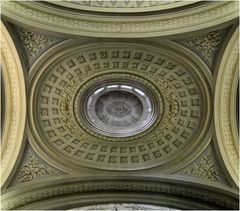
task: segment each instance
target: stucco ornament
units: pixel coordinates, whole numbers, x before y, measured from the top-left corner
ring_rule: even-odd
[[[27,51],[28,57],[29,55],[29,60],[32,61],[43,49],[52,45],[56,43],[58,40],[47,36],[42,34],[31,31],[25,28],[19,28],[18,30],[18,34],[19,38],[23,44],[24,47]]]
[[[163,44],[156,48],[149,44],[143,44],[131,42],[108,42],[87,44],[68,41],[58,45],[49,52],[48,59],[43,58],[31,70],[32,75],[30,96],[30,124],[33,137],[32,142],[39,150],[58,161],[60,166],[69,171],[75,171],[81,166],[99,169],[127,170],[146,169],[154,166],[169,165],[175,162],[177,157],[182,160],[189,159],[188,155],[197,147],[204,146],[205,138],[207,134],[211,107],[208,82],[204,79],[203,74],[198,66],[190,65],[188,60],[176,52],[168,49]],[[84,115],[84,100],[87,93],[95,93],[88,91],[101,84],[112,84],[116,82],[141,85],[143,92],[150,93],[152,99],[152,107],[157,113],[150,126],[134,134],[119,137],[114,135],[110,136],[95,130]],[[122,103],[120,109],[118,105],[107,109],[110,113],[116,109],[124,110],[117,115],[132,113]],[[107,117],[100,115],[100,121]],[[136,115],[135,111],[130,115]],[[125,103],[129,103],[126,99]],[[108,121],[104,127],[108,125]]]
[[[72,8],[90,11],[112,12],[121,13],[136,13],[153,11],[157,11],[176,8],[183,6],[189,5],[198,2],[188,1],[188,2],[172,0],[165,1],[151,0],[139,0],[135,1],[125,0],[116,0],[108,1],[102,0],[94,1],[96,0],[80,1],[67,0],[65,1],[61,1],[53,2],[51,3],[69,8]]]
[[[22,67],[18,54],[13,41],[11,37],[3,23],[1,23],[1,59],[2,75],[4,83],[4,87],[5,97],[4,102],[0,102],[5,104],[5,109],[4,120],[3,128],[2,132],[1,159],[1,184],[4,185],[14,166],[20,152],[22,146],[24,134],[26,115],[26,100],[25,85]]]
[[[136,211],[140,211],[157,210],[174,211],[180,209],[176,209],[162,206],[157,206],[145,204],[129,203],[117,203],[113,204],[100,204],[88,206],[86,206],[78,208],[71,209],[68,211],[73,211],[84,210],[103,210],[114,211],[121,210]]]
[[[212,151],[209,151],[201,158],[199,162],[198,162],[193,166],[182,171],[181,174],[186,175],[196,176],[201,177],[210,181],[214,182],[218,181],[222,178],[221,171],[219,167],[214,160],[214,155]]]
[[[43,29],[64,34],[79,35],[98,37],[147,37],[171,35],[184,33],[211,27],[233,19],[238,18],[238,1],[224,1],[200,2],[201,6],[196,2],[192,2],[186,1],[167,4],[158,6],[140,7],[136,7],[131,11],[131,8],[122,8],[94,7],[87,8],[83,5],[69,2],[51,1],[47,2],[43,1],[2,1],[2,14],[12,20]],[[139,11],[139,14],[127,17],[120,14],[116,19],[116,15],[107,14],[107,12],[121,11],[133,12]],[[89,10],[90,15],[86,16],[86,12],[82,9]],[[149,14],[141,13],[142,12],[154,12]],[[175,5],[177,6],[172,11],[171,8]],[[155,10],[161,15],[155,15]],[[92,1],[96,5],[99,1]],[[178,7],[181,8],[181,12],[178,11]],[[160,11],[162,7],[164,12]],[[146,3],[150,1],[143,1]],[[169,10],[167,10],[169,5]]]
[[[55,174],[57,173],[54,169],[47,167],[43,164],[39,162],[38,158],[32,153],[28,153],[27,156],[27,160],[23,163],[22,167],[18,173],[17,177],[18,181],[19,179],[21,184],[23,182],[28,182],[36,178],[44,177],[45,176]]]
[[[149,93],[145,92],[146,87],[142,87],[142,84],[135,83],[126,83],[126,81],[122,81],[116,80],[119,82],[104,82],[104,85],[99,85],[91,89],[89,93],[86,93],[85,97],[81,100],[79,97],[78,99],[84,103],[79,102],[77,106],[82,109],[77,109],[77,113],[80,113],[84,115],[87,121],[85,122],[94,130],[98,133],[111,137],[125,137],[135,135],[145,130],[151,126],[154,122],[159,112],[155,107],[157,100],[152,97]]]
[[[239,186],[239,148],[237,124],[236,104],[237,96],[237,89],[239,78],[239,48],[238,33],[239,28],[237,28],[229,41],[222,57],[217,78],[216,86],[215,91],[215,97],[214,101],[215,105],[214,116],[216,132],[217,140],[221,154],[227,169],[235,183],[235,184]]]
[[[215,53],[220,45],[224,35],[220,30],[216,31],[213,31],[203,35],[201,35],[196,38],[182,41],[181,44],[182,42],[185,46],[189,47],[194,50],[201,55],[208,65],[210,66],[213,64],[213,60]]]
[[[226,186],[212,186],[205,182],[197,183],[186,180],[180,180],[171,175],[167,175],[164,177],[148,177],[142,178],[138,176],[118,177],[113,178],[106,176],[99,176],[96,181],[96,177],[86,177],[82,178],[78,176],[74,176],[63,179],[58,179],[50,180],[34,185],[35,186],[22,184],[17,191],[13,189],[3,195],[2,208],[4,210],[18,210],[59,210],[63,208],[68,209],[72,209],[77,207],[81,207],[98,203],[122,203],[126,202],[133,203],[139,203],[139,199],[143,204],[152,204],[162,206],[166,204],[175,206],[182,210],[188,209],[195,210],[224,209],[228,210],[231,209],[238,210],[238,191]]]

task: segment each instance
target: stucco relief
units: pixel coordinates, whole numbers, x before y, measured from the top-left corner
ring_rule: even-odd
[[[98,1],[81,1],[75,2],[77,1],[66,0],[66,2],[71,2],[77,4],[89,6],[95,7],[99,7],[118,8],[134,8],[145,7],[149,7],[159,5],[170,4],[176,2],[175,0],[167,1],[159,1],[153,0],[145,1],[147,0],[129,1],[130,0],[123,1],[119,0],[105,1],[102,0]]]
[[[224,172],[221,168],[221,166],[218,161],[216,155],[216,153],[211,143],[197,159],[196,159],[189,165],[177,173],[178,174],[201,179],[207,180],[211,182],[218,182],[226,185],[227,183],[226,176],[225,178]]]
[[[62,40],[63,39],[52,37],[53,36],[48,36],[44,34],[33,31],[26,28],[22,28],[18,27],[16,31],[21,44],[26,53],[27,57],[28,57],[27,62],[30,66],[34,63],[34,62],[40,55],[42,53],[55,44],[56,44]]]
[[[213,31],[206,34],[201,35],[195,38],[183,40],[179,42],[196,52],[199,56],[201,56],[206,63],[210,68],[213,65],[217,50],[219,50],[221,43],[223,40],[225,36],[225,32],[220,30],[216,30],[218,31]]]
[[[239,100],[236,96],[239,77],[239,37],[238,33],[240,28],[236,28],[232,35],[229,39],[228,44],[221,59],[216,84],[214,104],[215,103],[214,117],[216,133],[218,146],[227,169],[230,173],[233,180],[234,180],[235,184],[239,186],[239,147],[238,143],[239,135],[237,131],[236,116],[236,100]]]
[[[17,175],[17,179],[19,179],[21,184],[23,182],[28,182],[36,178],[44,177],[44,176],[56,174],[57,172],[54,170],[45,166],[39,162],[39,159],[32,153],[28,153],[27,155],[27,159],[20,170]]]
[[[96,15],[85,17],[84,13],[79,12],[74,14],[74,10],[69,12],[66,8],[66,5],[63,5],[63,10],[56,9],[53,5],[36,2],[10,1],[4,1],[2,4],[2,10],[4,15],[16,21],[21,21],[28,25],[33,25],[45,30],[47,25],[48,30],[63,34],[105,37],[142,37],[163,36],[183,33],[210,27],[219,24],[224,23],[226,19],[231,20],[238,17],[238,2],[232,1],[206,3],[201,7],[193,6],[191,10],[187,9],[183,12],[163,13],[165,14],[159,16],[153,15],[139,18],[130,16],[127,19],[123,17],[118,17],[118,21],[114,21],[115,17],[110,15],[111,21],[103,15]],[[72,8],[76,9],[76,5]]]
[[[131,210],[145,209],[144,204],[160,204],[164,201],[170,208],[172,203],[180,209],[238,209],[239,154],[237,149],[236,98],[239,53],[237,47],[237,32],[230,38],[234,26],[230,26],[238,16],[238,1],[212,2],[186,2],[170,1],[166,3],[157,1],[115,1],[82,1],[30,2],[19,1],[3,2],[2,16],[6,23],[11,22],[20,39],[15,41],[26,50],[31,69],[28,74],[22,70],[15,46],[8,33],[6,39],[9,45],[2,44],[4,82],[9,92],[5,94],[9,103],[6,121],[7,125],[3,134],[2,162],[3,176],[2,209],[67,209],[97,202],[101,203],[95,208],[106,209],[106,203],[111,203],[110,209],[117,209],[124,207]],[[92,88],[108,81],[142,85],[144,97],[149,96],[151,106],[147,107],[138,95],[124,97],[115,93],[110,96],[102,94],[94,104],[97,118],[107,126],[116,126],[128,129],[143,120],[142,116],[149,107],[154,110],[150,123],[142,130],[126,136],[107,135],[96,130],[86,114],[83,101]],[[25,141],[24,129],[27,125],[28,138],[33,149],[21,151]],[[28,96],[25,100],[25,85],[22,72],[26,73]],[[24,123],[27,109],[28,122]],[[215,147],[209,147],[212,139]],[[115,12],[111,17],[110,11]]]
[[[39,128],[38,134],[34,134],[37,143],[52,150],[65,156],[74,168],[81,165],[101,169],[124,169],[129,170],[146,168],[171,162],[188,144],[192,147],[199,142],[190,142],[194,137],[201,140],[199,131],[204,122],[207,126],[208,111],[203,110],[207,102],[202,100],[206,93],[199,79],[200,72],[194,73],[194,68],[190,71],[188,67],[162,53],[164,50],[132,43],[109,43],[101,44],[97,43],[91,46],[83,46],[74,48],[63,56],[57,57],[53,65],[48,65],[47,69],[43,68],[37,72],[41,73],[41,84],[37,84],[32,91],[33,97],[31,102],[40,102],[32,105],[33,120],[31,126]],[[155,122],[147,130],[133,136],[120,138],[108,137],[97,133],[85,124],[78,102],[82,100],[85,92],[96,83],[100,83],[115,79],[125,81],[137,81],[151,91],[157,97],[156,107],[160,112]],[[38,143],[38,136],[42,138],[43,142]]]
[[[187,5],[191,5],[198,2],[198,1],[192,2],[194,1],[185,2],[187,1],[180,1],[170,0],[166,1],[150,0],[139,0],[135,1],[123,0],[114,0],[108,1],[100,0],[96,1],[92,0],[84,1],[77,1],[68,0],[64,1],[50,2],[53,4],[59,5],[68,8],[72,8],[89,11],[93,12],[97,11],[106,12],[127,13],[137,13],[154,11],[158,11],[182,7]]]
[[[170,208],[168,207],[152,205],[131,203],[117,203],[113,204],[99,204],[90,206],[86,206],[69,210],[69,211],[73,211],[86,210],[96,210],[94,211],[101,210],[115,211],[119,210],[136,211],[140,211],[157,210],[174,211],[179,209]]]
[[[15,46],[13,41],[5,25],[1,21],[1,72],[4,80],[5,90],[4,88],[5,94],[5,114],[0,115],[5,115],[3,129],[2,133],[1,156],[1,185],[3,185],[11,174],[19,155],[22,145],[24,142],[24,136],[26,116],[26,102],[25,83],[23,74],[22,65]]]

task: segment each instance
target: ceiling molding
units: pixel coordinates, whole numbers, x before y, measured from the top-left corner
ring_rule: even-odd
[[[108,37],[145,37],[162,36],[185,33],[218,25],[234,19],[238,17],[238,1],[217,1],[184,10],[181,13],[175,12],[158,15],[141,16],[137,17],[125,16],[107,16],[95,14],[81,14],[81,12],[74,12],[63,9],[56,8],[52,5],[39,4],[34,2],[12,1],[4,1],[2,4],[2,14],[9,19],[22,24],[30,26],[34,26],[38,28],[64,34],[73,35]]]
[[[239,185],[239,157],[238,136],[236,120],[236,102],[236,94],[237,86],[239,78],[238,76],[239,72],[239,47],[238,40],[239,26],[235,31],[230,39],[222,57],[218,72],[215,90],[214,109],[215,130],[216,130],[217,141],[221,155],[228,171],[234,181],[236,185]]]
[[[190,51],[178,44],[171,42],[158,44],[144,41],[138,42],[130,40],[126,41],[120,40],[102,41],[99,45],[99,40],[82,42],[69,40],[57,45],[41,56],[30,71],[29,111],[30,141],[42,157],[56,163],[59,168],[63,168],[68,172],[78,172],[79,167],[83,165],[88,167],[112,170],[138,170],[162,165],[162,170],[168,171],[175,170],[195,158],[191,156],[198,156],[207,146],[210,140],[210,131],[212,103],[210,81],[210,77],[206,77],[209,73],[208,68],[196,56],[190,55]],[[157,97],[160,91],[166,105],[163,119],[159,119],[151,130],[130,138],[119,139],[102,137],[89,131],[85,124],[75,120],[72,116],[78,116],[74,108],[79,108],[75,104],[75,95],[80,94],[92,84],[111,77],[122,77],[126,80],[139,81],[152,90]],[[180,153],[178,159],[173,159],[177,155],[172,152],[180,152],[187,142],[189,144],[184,153]],[[113,53],[117,55],[118,67],[111,67],[116,64]],[[192,105],[192,110],[186,110],[184,105]],[[63,129],[54,118],[59,118],[60,123],[64,125]],[[156,142],[162,135],[166,141]],[[176,108],[176,116],[169,108]],[[63,109],[70,108],[70,114]],[[62,138],[56,139],[56,133]],[[180,156],[183,163],[178,163]],[[120,147],[123,142],[125,150]],[[160,83],[161,79],[168,82]],[[182,89],[179,95],[179,85]],[[63,88],[69,94],[64,94]],[[197,139],[191,142],[193,136]],[[61,159],[63,153],[66,159]],[[86,150],[89,146],[91,153]],[[128,67],[121,67],[127,63]],[[123,46],[125,50],[123,55],[122,50]],[[104,67],[105,63],[111,66]],[[132,65],[130,59],[135,61]],[[171,143],[177,140],[179,143]],[[118,154],[111,150],[117,150]],[[83,71],[78,73],[79,68]],[[175,94],[180,96],[174,98]],[[76,91],[81,87],[80,92]],[[88,65],[83,61],[88,61]],[[69,70],[64,72],[64,68]],[[71,139],[75,137],[75,142]],[[70,103],[65,105],[66,101]]]
[[[6,115],[5,115],[2,141],[1,158],[1,168],[2,186],[3,186],[10,174],[18,158],[19,153],[22,146],[23,139],[25,127],[26,115],[26,101],[25,84],[23,72],[21,63],[14,43],[11,37],[3,23],[1,23],[1,52],[2,60],[1,62],[5,88],[5,99],[6,107],[5,105],[6,112],[5,110]]]
[[[195,1],[177,1],[173,0],[169,1],[143,0],[133,1],[124,1],[120,0],[108,1],[102,0],[94,1],[96,0],[92,0],[88,1],[63,1],[49,2],[47,3],[53,4],[67,8],[76,9],[84,11],[111,13],[126,13],[130,14],[135,13],[149,12],[166,10],[173,9],[174,9],[199,2],[199,0]]]
[[[3,22],[2,31],[2,58],[1,62],[3,81],[2,111],[5,115],[3,119],[2,167],[2,182],[1,209],[43,210],[50,209],[76,209],[91,205],[111,203],[129,203],[155,205],[170,208],[200,210],[239,209],[239,189],[238,184],[239,158],[237,122],[237,89],[239,81],[238,25],[239,1],[187,1],[125,0],[71,1],[66,0],[53,2],[47,1],[3,1],[1,10]],[[141,130],[142,125],[146,126],[147,121],[150,126]]]
[[[154,177],[116,177],[88,177],[86,178],[72,177],[50,180],[46,180],[43,182],[34,181],[27,186],[23,184],[18,186],[18,189],[10,188],[7,193],[3,194],[2,199],[2,208],[7,210],[10,209],[46,209],[46,205],[50,209],[56,209],[64,207],[66,209],[92,204],[92,194],[95,194],[95,203],[97,201],[106,203],[117,202],[133,202],[128,196],[132,191],[142,203],[156,204],[161,205],[161,195],[167,197],[175,196],[180,200],[185,198],[182,202],[182,206],[187,200],[185,199],[193,200],[193,206],[203,209],[201,206],[208,206],[208,210],[215,206],[215,209],[225,208],[226,209],[238,209],[238,193],[225,186],[216,186],[213,184],[209,185],[209,184],[184,180],[169,175],[165,177],[158,176],[158,178]],[[118,192],[119,191],[125,193],[121,200],[117,200],[114,196],[107,198],[103,201],[101,197],[110,191]],[[165,199],[165,205],[171,206],[172,201]],[[156,195],[148,200],[144,199],[150,195],[152,196]],[[135,194],[142,193],[143,197],[140,197]],[[67,203],[61,204],[62,200]],[[79,199],[77,203],[76,202],[75,198]],[[100,190],[100,195],[97,194]]]

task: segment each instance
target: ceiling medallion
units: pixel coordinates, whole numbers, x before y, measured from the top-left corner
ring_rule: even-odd
[[[135,85],[136,82],[128,83],[115,81],[117,82],[105,82],[104,84],[93,87],[86,96],[84,100],[84,104],[80,110],[85,114],[85,118],[92,129],[98,133],[111,137],[126,137],[134,135],[140,133],[151,126],[156,118],[157,113],[153,110],[155,110],[152,96],[147,93],[141,85]]]
[[[144,136],[156,127],[163,116],[163,99],[162,95],[155,87],[152,83],[143,78],[123,70],[118,71],[110,70],[110,71],[92,78],[82,86],[78,87],[71,87],[72,92],[65,95],[67,98],[72,97],[73,101],[73,114],[78,124],[77,128],[69,119],[68,112],[64,109],[70,105],[66,105],[67,99],[63,100],[61,106],[61,113],[65,115],[66,117],[65,125],[81,138],[83,132],[79,132],[78,125],[87,133],[99,139],[111,142],[126,142],[138,139]],[[102,105],[104,109],[100,109]],[[117,108],[119,112],[115,112]]]
[[[60,167],[68,171],[76,171],[82,166],[100,169],[127,170],[133,170],[149,168],[156,166],[161,166],[166,169],[176,161],[176,157],[181,160],[191,157],[193,152],[199,145],[204,146],[203,141],[208,131],[210,119],[210,104],[208,83],[198,67],[193,65],[176,51],[172,51],[162,45],[157,48],[150,45],[137,43],[111,42],[104,43],[80,44],[69,41],[61,44],[50,50],[48,54],[37,62],[31,71],[32,75],[30,97],[30,126],[33,137],[32,142],[44,155],[57,161]]]

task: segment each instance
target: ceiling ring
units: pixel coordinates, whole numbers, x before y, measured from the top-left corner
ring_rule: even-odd
[[[83,98],[82,103],[81,100],[77,104],[77,108],[84,108],[82,109],[77,109],[79,114],[85,113],[86,123],[89,123],[93,130],[94,130],[98,133],[112,137],[122,137],[131,136],[140,133],[145,130],[152,125],[158,114],[154,105],[152,96],[145,89],[142,85],[137,83],[134,81],[120,81],[120,78],[115,81],[104,81],[104,83],[100,85],[95,86],[91,88],[87,92]]]

